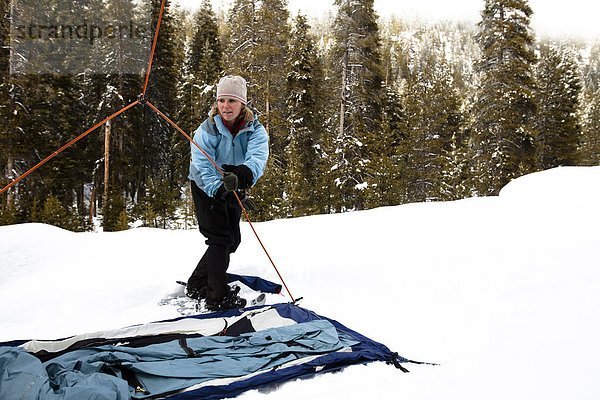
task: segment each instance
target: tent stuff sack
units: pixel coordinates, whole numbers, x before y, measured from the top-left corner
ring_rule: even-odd
[[[0,343],[0,399],[143,399],[164,398],[173,400],[194,399],[217,399],[236,396],[244,391],[301,377],[339,369],[349,365],[379,361],[388,362],[405,371],[401,364],[410,361],[391,351],[385,346],[349,329],[337,322],[291,303],[287,303],[184,317],[166,321],[155,322],[114,330],[91,333],[58,340],[35,340]]]

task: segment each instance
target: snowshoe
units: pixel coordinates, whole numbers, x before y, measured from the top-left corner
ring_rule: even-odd
[[[207,288],[206,286],[198,288],[189,288],[186,284],[185,291],[185,295],[190,298],[196,300],[206,299],[207,294]],[[238,285],[230,285],[230,294],[238,294],[241,289]]]
[[[200,300],[206,298],[207,287],[195,288],[190,288],[186,287],[185,290],[185,295],[190,298],[196,300]]]
[[[229,291],[231,292],[219,301],[216,301],[208,299],[206,301],[206,308],[211,311],[220,311],[239,308],[244,308],[247,303],[246,299],[242,298],[238,296],[237,292]],[[238,291],[239,293],[239,286]]]

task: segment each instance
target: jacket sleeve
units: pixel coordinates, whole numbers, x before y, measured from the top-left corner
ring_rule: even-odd
[[[265,128],[256,118],[253,124],[253,132],[249,137],[247,150],[244,163],[251,171],[253,176],[253,186],[263,174],[266,166],[269,154],[269,139],[268,134]]]
[[[204,190],[210,197],[214,195],[221,184],[221,175],[216,168],[198,148],[192,142],[191,147],[191,159],[190,178],[194,180],[198,186]],[[203,129],[203,124],[196,131],[194,135],[194,140],[214,161],[216,158],[216,150],[220,139],[216,136],[211,134]]]

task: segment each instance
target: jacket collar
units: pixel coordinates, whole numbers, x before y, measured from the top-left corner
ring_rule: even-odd
[[[230,131],[229,130],[226,126],[220,115],[215,115],[214,118],[215,123],[218,130],[221,134],[226,135],[231,138],[233,139],[233,137]],[[248,122],[243,125],[240,129],[236,137],[240,135],[242,133],[246,131],[250,130],[251,126],[252,126],[252,122]]]

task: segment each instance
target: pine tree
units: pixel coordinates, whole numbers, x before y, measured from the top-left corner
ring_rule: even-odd
[[[406,59],[403,55],[403,45],[399,40],[404,30],[403,21],[396,16],[392,16],[381,25],[380,29],[382,41],[382,66],[384,71],[385,81],[386,85],[394,85],[401,79],[403,70],[405,66]]]
[[[0,83],[4,83],[9,74],[10,60],[10,0],[0,0],[0,73]]]
[[[0,226],[14,224],[18,222],[18,214],[17,216],[18,211],[16,207],[13,199],[9,200],[6,196],[0,203]]]
[[[340,207],[340,196],[336,180],[338,176],[337,172],[338,155],[336,151],[336,141],[339,130],[339,100],[336,96],[340,88],[340,79],[336,69],[336,63],[332,61],[336,58],[330,48],[334,41],[329,29],[333,22],[333,18],[330,14],[331,20],[324,25],[311,28],[312,32],[324,29],[325,31],[315,34],[319,41],[320,52],[317,61],[318,68],[314,69],[317,94],[317,103],[314,108],[314,115],[319,120],[320,142],[318,146],[319,159],[318,164],[319,177],[318,181],[319,193],[319,213],[328,214],[335,212],[336,207]]]
[[[10,26],[10,0],[0,0],[0,127],[0,166],[0,189],[10,182],[12,166],[11,143],[9,131],[10,109],[9,85],[10,71],[10,40],[9,36]],[[7,194],[4,199],[0,199],[0,207],[4,204],[14,204]]]
[[[286,216],[286,203],[290,200],[289,193],[284,193],[285,183],[285,175],[289,169],[289,164],[285,149],[288,144],[287,140],[289,128],[285,116],[287,111],[286,102],[288,96],[286,83],[287,67],[286,63],[288,43],[290,39],[289,14],[287,7],[287,0],[263,0],[256,12],[256,44],[253,50],[253,66],[254,74],[251,78],[251,82],[255,96],[253,105],[262,112],[260,118],[269,135],[270,149],[270,155],[268,164],[260,183],[253,192],[260,205],[259,219],[272,219]]]
[[[410,201],[420,201],[428,198],[445,200],[464,197],[472,194],[464,183],[468,176],[467,153],[468,138],[462,109],[474,86],[473,71],[473,60],[480,54],[473,38],[473,29],[468,25],[444,22],[427,25],[413,21],[393,18],[387,21],[382,30],[386,76],[388,91],[389,106],[385,106],[384,117],[396,114],[396,133],[392,140],[392,146],[397,150],[387,158],[395,157],[394,165],[395,173],[396,196],[384,202],[394,204]],[[422,150],[431,149],[435,143],[444,143],[442,152],[427,156],[434,161],[432,169],[410,162],[417,154],[414,142],[418,138]],[[418,185],[431,191],[439,191],[439,195],[414,196]],[[427,132],[446,132],[444,139],[426,140]],[[394,91],[402,94],[401,104],[394,106]],[[435,177],[435,186],[426,183]],[[422,91],[425,99],[415,93]],[[383,195],[389,195],[390,191],[384,191]],[[413,101],[417,103],[411,105],[406,103]],[[391,122],[385,121],[384,128]],[[425,172],[420,178],[420,170]],[[407,136],[410,131],[412,138]],[[421,178],[426,180],[418,183]]]
[[[366,194],[366,207],[370,208],[400,204],[405,202],[406,182],[404,178],[406,174],[406,144],[408,128],[407,129],[406,112],[402,100],[397,88],[389,85],[385,85],[386,95],[383,101],[381,131],[376,135],[370,135],[368,145],[371,155],[368,167],[369,179],[369,190]]]
[[[184,183],[185,178],[180,175],[181,169],[176,169],[176,163],[180,162],[177,155],[173,150],[173,143],[179,143],[181,134],[148,107],[143,107],[138,114],[132,113],[139,121],[139,131],[134,134],[135,141],[128,149],[136,156],[132,161],[131,180],[124,189],[128,190],[132,199],[141,204],[149,193],[148,187],[150,180],[161,174],[165,174],[170,190],[179,190]],[[177,87],[180,81],[184,55],[183,40],[183,30],[177,20],[178,16],[177,9],[171,6],[171,2],[167,0],[164,11],[147,93],[149,100],[164,113],[174,118],[178,109]],[[151,4],[152,24],[152,33],[154,34],[161,6],[161,0],[152,0]]]
[[[108,198],[103,201],[103,219],[102,223],[103,231],[108,232],[118,231],[128,229],[122,225],[122,215],[126,212],[125,195],[116,189],[109,190]],[[112,187],[117,186],[113,184]]]
[[[287,69],[289,72],[287,78],[287,91],[289,95],[287,102],[287,113],[288,123],[290,127],[286,150],[287,164],[285,179],[285,191],[288,196],[287,207],[287,214],[293,216],[309,215],[319,213],[322,209],[323,192],[321,186],[321,177],[324,171],[321,161],[323,157],[322,131],[324,123],[322,116],[319,112],[323,103],[322,88],[323,72],[314,41],[309,32],[310,27],[305,16],[299,14],[295,19],[288,51]]]
[[[225,54],[226,73],[242,75],[249,82],[249,97],[253,106],[259,111],[260,119],[269,134],[270,146],[270,155],[265,172],[259,183],[252,191],[253,195],[259,206],[254,219],[261,220],[285,216],[284,174],[287,167],[285,153],[287,130],[285,115],[286,109],[286,52],[289,34],[287,3],[283,0],[263,0],[258,8],[256,0],[236,0],[229,16],[228,26],[229,30]]]
[[[194,15],[192,28],[193,32],[189,40],[183,72],[184,76],[180,90],[181,106],[178,116],[178,123],[185,131],[190,133],[194,131],[205,117],[214,101],[216,91],[215,86],[223,71],[222,50],[216,18],[210,0],[204,0],[201,6]]]
[[[534,96],[535,86],[532,69],[536,61],[533,47],[534,41],[530,28],[530,20],[532,13],[527,0],[486,0],[477,37],[483,55],[477,66],[480,80],[473,109],[473,123],[472,130],[474,185],[480,195],[498,194],[500,189],[512,179],[533,171],[535,167],[534,139],[536,135],[533,124],[537,108]]]
[[[543,170],[559,166],[570,165],[576,165],[578,161],[578,149],[581,138],[581,128],[578,117],[579,109],[579,100],[582,88],[577,65],[573,54],[564,47],[557,47],[550,45],[542,45],[540,51],[540,59],[536,71],[537,87],[537,101],[539,105],[538,115],[536,121],[536,129],[539,134],[536,140],[536,147],[538,154],[539,169]]]
[[[98,72],[97,67],[104,62],[101,56],[89,60],[71,52],[64,55],[62,65],[52,64],[52,71],[40,69],[41,74],[13,75],[11,79],[9,98],[10,117],[6,125],[12,137],[9,144],[11,164],[16,175],[20,174],[94,123],[98,120],[99,107],[103,86],[92,83],[92,75]],[[44,199],[54,192],[65,209],[73,213],[73,219],[79,221],[77,229],[86,228],[84,222],[89,210],[84,210],[83,186],[93,180],[92,176],[100,156],[98,134],[95,132],[58,156],[26,180],[15,187],[13,193],[16,197],[22,221],[27,221],[33,211],[37,213],[36,198]],[[104,15],[104,3],[100,1],[89,1],[84,4],[78,3],[67,9],[55,7],[53,16],[58,22],[75,21],[92,13]],[[45,9],[52,9],[53,3],[44,4]],[[28,66],[41,68],[45,66],[33,64]],[[84,49],[80,49],[84,55],[89,52]]]
[[[59,227],[65,229],[72,229],[71,215],[70,214],[61,203],[57,196],[51,195],[46,200],[44,203],[40,222]]]
[[[582,75],[583,97],[585,102],[594,97],[598,89],[600,89],[600,43],[589,43],[589,53],[587,57],[587,62],[582,67]]]
[[[193,16],[191,28],[191,33],[186,46],[186,55],[184,60],[182,77],[177,91],[179,107],[177,111],[177,124],[192,137],[194,132],[207,115],[214,102],[216,91],[216,84],[222,74],[222,49],[217,20],[209,0],[205,0]],[[183,186],[187,186],[187,178],[189,169],[190,149],[190,143],[179,133],[173,140],[172,147],[176,180]]]
[[[73,109],[80,99],[80,91],[71,75],[24,75],[11,78],[11,117],[9,123],[10,147],[13,168],[18,176],[33,166],[81,132],[81,113],[77,108]],[[18,208],[23,211],[24,222],[28,219],[27,210],[31,209],[32,202],[35,197],[45,199],[52,193],[60,200],[66,209],[78,200],[77,195],[82,187],[82,175],[83,167],[77,153],[77,148],[71,147],[53,159],[51,166],[46,166],[13,188],[14,197],[18,199]]]
[[[335,64],[335,76],[341,77],[336,95],[340,98],[338,120],[339,126],[335,142],[336,163],[333,168],[336,176],[335,181],[338,192],[335,197],[339,200],[336,209],[340,211],[365,208],[367,193],[369,189],[369,170],[376,167],[370,164],[373,154],[366,144],[374,142],[368,135],[378,135],[381,130],[381,119],[382,99],[384,95],[383,84],[383,74],[381,58],[381,43],[378,31],[377,17],[373,9],[373,0],[336,0],[335,4],[339,7],[335,23],[333,58]]]
[[[193,16],[192,34],[187,45],[187,51],[183,69],[183,77],[178,89],[180,106],[177,115],[177,124],[191,136],[206,116],[214,101],[218,79],[222,74],[222,50],[216,18],[210,0],[204,0],[201,6]],[[175,157],[175,166],[178,176],[184,180],[187,176],[189,165],[190,143],[182,136],[173,142],[173,150]]]
[[[226,43],[225,47],[224,58],[227,74],[242,75],[251,85],[255,84],[255,80],[257,69],[255,62],[254,50],[257,44],[257,25],[256,20],[257,0],[234,0],[227,21]]]
[[[286,109],[285,104],[287,97],[285,88],[286,76],[286,60],[288,44],[290,37],[290,29],[288,24],[289,14],[287,7],[287,0],[263,0],[256,14],[257,27],[256,34],[256,45],[253,63],[257,74],[252,78],[257,88],[253,91],[258,97],[254,104],[263,111],[263,123],[270,134],[271,145],[276,155],[285,147],[285,143],[279,143],[284,140],[286,130],[284,114]]]
[[[404,177],[407,181],[407,201],[414,202],[437,200],[445,200],[453,197],[451,188],[446,179],[450,173],[452,158],[451,154],[453,141],[460,135],[461,126],[460,103],[457,90],[453,83],[450,69],[445,60],[443,42],[433,34],[427,34],[425,42],[428,44],[415,65],[405,91],[405,102],[408,124],[408,144],[406,164]]]
[[[128,68],[138,55],[134,50],[138,47],[133,44],[129,37],[123,37],[119,34],[120,40],[98,40],[95,45],[96,51],[83,72],[76,76],[82,94],[76,107],[82,112],[81,128],[85,129],[133,101],[140,91],[141,77],[132,75]],[[123,195],[127,175],[126,167],[130,165],[127,155],[129,133],[132,129],[132,113],[125,113],[110,122],[110,161],[109,194],[108,198],[98,195],[97,198],[104,211],[110,207],[114,197]],[[78,194],[81,218],[84,222],[90,211],[83,207],[83,186],[90,183],[97,193],[104,193],[104,185],[105,127],[100,127],[75,149],[74,157],[81,159],[83,176]],[[76,7],[83,7],[84,11],[78,10],[83,15],[116,26],[122,26],[135,20],[135,3],[130,0],[90,0],[84,3],[78,3]],[[107,232],[114,223],[110,220],[112,213],[103,216]],[[96,204],[89,206],[95,208]]]
[[[157,176],[150,178],[148,188],[149,193],[148,200],[149,206],[153,211],[154,221],[146,221],[147,226],[152,226],[165,229],[170,227],[171,222],[175,220],[175,213],[178,203],[173,201],[178,197],[179,193],[177,189],[170,187],[169,179],[166,173],[162,173]]]
[[[580,145],[580,162],[582,165],[595,166],[600,165],[600,88],[595,94],[591,96],[590,102],[587,105],[583,118],[582,139]]]

